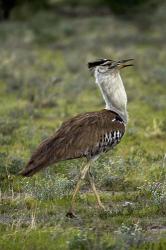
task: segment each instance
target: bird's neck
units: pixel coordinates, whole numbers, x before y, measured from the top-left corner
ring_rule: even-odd
[[[113,73],[103,77],[99,76],[96,78],[96,82],[98,85],[101,91],[103,98],[105,101],[106,105],[106,109],[109,110],[116,112],[123,120],[126,124],[128,122],[127,103],[127,97],[125,89],[120,75],[119,72],[115,72]]]

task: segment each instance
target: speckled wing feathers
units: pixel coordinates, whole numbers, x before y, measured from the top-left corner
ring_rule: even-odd
[[[101,153],[107,151],[119,143],[125,131],[124,121],[115,113],[111,111],[107,110],[100,110],[102,111],[85,113],[74,117],[63,123],[55,135],[42,142],[32,156],[26,168],[20,173],[25,176],[30,176],[41,169],[51,164],[59,161],[78,158],[83,157],[87,157],[88,159]]]
[[[101,152],[103,152],[116,145],[120,140],[124,133],[125,127],[123,122],[120,117],[116,114],[110,111],[106,110],[101,111],[97,112],[86,113],[82,115],[79,115],[69,120],[63,124],[57,133],[62,139],[63,136],[64,140],[65,148],[62,153],[60,147],[59,150],[58,159],[63,160],[77,158],[85,156],[89,158],[90,157]]]

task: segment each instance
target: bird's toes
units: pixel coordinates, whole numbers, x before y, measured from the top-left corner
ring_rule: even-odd
[[[114,206],[112,202],[109,202],[109,206],[108,204],[109,208],[113,208]]]
[[[77,218],[76,214],[72,211],[70,210],[66,213],[66,217],[71,218]]]
[[[105,206],[101,203],[102,204],[98,204],[99,209],[104,210],[104,211],[107,210]]]

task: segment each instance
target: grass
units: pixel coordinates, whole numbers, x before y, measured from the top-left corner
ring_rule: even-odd
[[[166,222],[165,218],[166,204],[166,182],[165,178],[166,156],[166,120],[165,63],[166,53],[164,20],[164,7],[161,7],[150,22],[151,26],[147,29],[143,29],[143,24],[138,25],[109,16],[101,17],[71,18],[55,16],[52,12],[39,12],[29,20],[19,21],[12,21],[0,24],[0,90],[0,197],[0,249],[6,250],[15,249],[92,249],[96,250],[125,249],[165,249],[166,243],[165,238]],[[103,57],[120,58],[135,57],[135,68],[126,69],[122,73],[128,95],[129,102],[128,107],[130,119],[125,137],[115,150],[104,155],[94,164],[93,171],[101,197],[106,207],[106,212],[97,208],[95,199],[86,181],[77,200],[77,210],[78,218],[72,220],[65,217],[66,212],[70,204],[71,194],[75,185],[80,168],[85,160],[74,160],[60,163],[30,178],[22,178],[16,175],[24,166],[39,142],[53,133],[63,121],[70,117],[82,112],[102,109],[104,105],[99,92],[87,69],[86,63],[90,60]]]

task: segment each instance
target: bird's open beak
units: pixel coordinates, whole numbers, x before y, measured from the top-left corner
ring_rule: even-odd
[[[121,69],[125,67],[132,66],[133,66],[133,63],[129,63],[135,59],[125,59],[127,60],[122,60],[118,61],[116,65],[118,68],[119,69]]]

